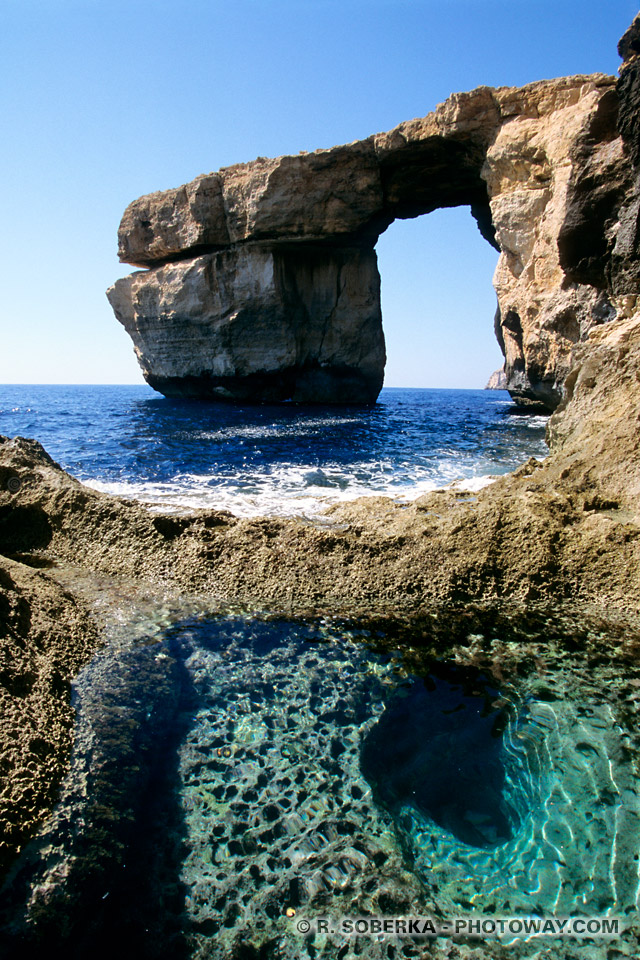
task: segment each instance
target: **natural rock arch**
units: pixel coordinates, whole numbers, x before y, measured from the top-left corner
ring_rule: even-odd
[[[616,126],[617,99],[614,79],[600,74],[542,81],[520,88],[479,88],[467,94],[455,94],[428,116],[401,124],[394,130],[343,146],[223,168],[176,189],[147,195],[127,207],[119,231],[119,259],[146,268],[118,281],[107,293],[115,314],[131,335],[146,381],[165,395],[252,401],[375,402],[383,381],[385,354],[375,242],[395,218],[415,217],[442,207],[469,205],[483,236],[501,252],[494,279],[498,300],[495,330],[504,355],[508,389],[517,402],[554,408],[560,401],[573,347],[597,324],[616,316],[603,273],[617,239],[610,232],[631,173]]]
[[[416,218],[395,220],[380,236],[375,247],[381,281],[381,304],[386,351],[384,387],[438,388],[483,387],[493,370],[502,377],[498,388],[492,380],[492,389],[504,389],[503,361],[493,328],[495,293],[491,283],[498,257],[497,249],[482,236],[468,206],[440,209]]]

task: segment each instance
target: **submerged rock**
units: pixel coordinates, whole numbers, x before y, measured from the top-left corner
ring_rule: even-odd
[[[508,806],[503,795],[505,777],[499,713],[490,703],[498,698],[498,692],[487,687],[486,678],[435,667],[429,676],[405,684],[364,739],[361,758],[362,771],[377,796],[387,808],[396,813],[405,805],[411,806],[468,845],[490,848],[511,839],[517,816]]]

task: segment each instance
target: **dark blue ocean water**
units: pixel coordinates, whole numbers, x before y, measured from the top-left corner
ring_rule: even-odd
[[[631,691],[638,680],[628,662],[593,664],[550,634],[549,652],[540,651],[543,685],[538,670],[508,679],[508,665],[497,661],[501,681],[459,664],[404,659],[398,637],[374,638],[364,628],[330,619],[295,621],[274,617],[197,615],[166,628],[171,611],[142,611],[131,630],[129,595],[99,652],[74,681],[76,744],[55,816],[45,823],[0,900],[0,955],[20,958],[52,951],[73,960],[111,955],[126,941],[140,957],[220,960],[233,956],[317,958],[319,939],[303,939],[294,923],[326,913],[329,900],[336,918],[378,914],[381,893],[411,916],[482,916],[631,917],[637,915],[640,794],[633,762],[635,738],[619,714],[620,676]],[[65,468],[89,484],[166,507],[218,506],[244,513],[314,514],[333,501],[376,492],[406,499],[461,478],[472,490],[532,456],[545,456],[544,418],[519,415],[503,392],[386,389],[374,408],[230,407],[168,400],[143,386],[0,386],[0,433],[36,437]],[[586,943],[570,956],[604,960],[612,940]],[[379,960],[393,955],[384,940],[371,938],[361,956]],[[549,953],[533,940],[516,943],[517,954],[534,960]],[[337,940],[322,955],[355,957],[347,939]],[[635,938],[621,952],[639,956]]]
[[[68,472],[98,489],[137,499],[163,509],[202,507],[231,509],[235,514],[314,514],[335,501],[373,493],[407,499],[460,479],[472,490],[532,457],[545,457],[544,429],[546,417],[517,414],[506,392],[473,390],[384,389],[375,407],[234,406],[165,399],[147,386],[77,386],[0,386],[0,434],[36,438]]]

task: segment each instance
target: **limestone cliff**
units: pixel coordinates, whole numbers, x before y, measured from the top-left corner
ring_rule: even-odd
[[[0,798],[0,872],[5,868],[53,801],[70,748],[69,682],[97,644],[111,591],[114,616],[121,618],[123,597],[193,601],[208,609],[224,602],[297,616],[362,616],[387,625],[394,644],[404,638],[439,654],[479,657],[500,671],[534,667],[544,675],[544,651],[559,638],[571,652],[584,643],[597,663],[620,652],[637,662],[640,634],[640,174],[640,23],[638,19],[620,45],[625,62],[617,88],[620,138],[601,135],[602,103],[612,84],[581,84],[597,107],[573,160],[565,158],[560,219],[551,189],[549,219],[562,221],[557,249],[544,250],[542,227],[518,232],[509,249],[525,252],[524,238],[540,245],[541,271],[568,278],[556,293],[606,298],[615,317],[578,334],[562,402],[549,421],[550,456],[542,463],[531,461],[472,496],[439,490],[402,505],[385,498],[367,498],[333,508],[319,525],[288,518],[236,518],[227,513],[200,511],[183,517],[152,515],[139,505],[90,490],[66,474],[34,441],[0,437],[0,618],[3,624],[0,743],[12,781]],[[154,290],[148,318],[164,294],[159,281],[175,272],[176,290],[167,294],[170,303],[186,296],[181,270],[204,272],[215,252],[202,252],[120,283],[144,304],[145,291]],[[504,285],[516,301],[523,272]],[[183,209],[196,194],[188,188],[174,201]],[[626,709],[636,695],[631,682],[620,703]],[[523,369],[534,338],[522,337]],[[548,293],[546,317],[552,316],[553,284],[549,280]],[[510,184],[517,182],[517,164],[509,162]],[[603,169],[620,173],[620,179],[602,180]],[[534,283],[536,262],[532,262],[524,284]],[[477,93],[488,108],[495,94]],[[233,249],[237,271],[243,247]],[[578,89],[564,80],[556,90]],[[160,219],[169,224],[168,200]],[[166,233],[164,251],[177,236]],[[510,270],[506,248],[501,270]],[[532,183],[529,167],[520,182]],[[523,331],[531,315],[523,312]]]
[[[491,390],[506,390],[507,386],[507,379],[503,367],[497,370],[490,376],[484,389]]]
[[[150,385],[169,396],[213,397],[243,401],[269,401],[374,402],[381,388],[385,358],[375,252],[354,247],[335,250],[319,247],[287,250],[260,245],[241,245],[179,262],[172,262],[145,273],[136,273],[118,282],[110,292],[110,302],[132,337],[145,378]]]
[[[142,197],[127,207],[119,231],[119,258],[146,269],[119,281],[107,292],[116,315],[131,335],[146,380],[163,393],[242,400],[374,401],[382,384],[385,358],[375,246],[378,237],[395,218],[414,217],[444,206],[469,205],[483,235],[501,251],[494,281],[498,297],[496,333],[505,357],[507,386],[516,401],[554,408],[560,402],[574,344],[585,339],[591,328],[617,316],[603,272],[620,246],[618,211],[629,191],[632,170],[616,123],[618,99],[614,78],[596,75],[537,82],[521,88],[483,88],[452,96],[427,116],[346,146],[238,165],[199,177],[182,187]]]

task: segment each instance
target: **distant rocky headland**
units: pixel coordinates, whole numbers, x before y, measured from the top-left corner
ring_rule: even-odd
[[[602,661],[613,648],[637,659],[640,629],[640,18],[636,20],[618,47],[624,60],[619,77],[576,77],[453,96],[433,113],[378,137],[332,150],[227,168],[178,189],[136,200],[126,212],[120,233],[121,257],[146,269],[116,283],[109,296],[119,318],[132,335],[147,381],[169,395],[372,402],[382,383],[384,360],[374,243],[390,220],[460,203],[470,204],[482,231],[501,251],[496,278],[499,340],[504,346],[507,387],[517,400],[555,410],[547,428],[551,455],[542,462],[530,461],[475,495],[437,490],[405,506],[377,496],[332,508],[319,524],[284,518],[241,519],[221,511],[200,511],[184,516],[154,515],[139,505],[88,489],[64,472],[34,440],[0,438],[0,723],[4,785],[0,798],[0,870],[5,871],[51,809],[69,760],[72,725],[70,682],[98,646],[115,605],[137,601],[231,605],[293,616],[349,617],[392,628],[396,640],[510,669],[535,669],[550,636],[570,650],[585,646]],[[50,885],[66,880],[61,866]]]
[[[505,371],[502,368],[495,371],[490,377],[484,389],[491,390],[507,390],[507,379]]]
[[[634,218],[629,205],[635,173],[624,121],[627,91],[614,78],[599,74],[541,81],[519,88],[488,88],[455,94],[425,117],[405,122],[389,132],[330,149],[240,164],[201,176],[183,186],[139,198],[126,209],[119,230],[119,259],[146,269],[117,281],[107,294],[117,317],[131,336],[146,381],[165,395],[250,401],[375,402],[383,382],[385,355],[375,243],[394,218],[416,217],[442,207],[469,205],[482,235],[501,253],[494,279],[498,302],[494,331],[505,357],[506,386],[516,403],[553,410],[560,403],[575,344],[586,341],[590,331],[621,314],[620,299],[636,289],[629,268]],[[623,123],[617,123],[622,90]]]

